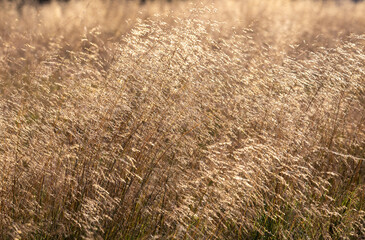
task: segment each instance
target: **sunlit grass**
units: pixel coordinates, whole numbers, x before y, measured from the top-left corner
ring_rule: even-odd
[[[360,239],[365,237],[365,162],[365,5],[346,2],[340,4],[303,1],[229,1],[177,2],[168,5],[162,2],[150,3],[142,7],[133,2],[72,1],[66,5],[55,3],[42,7],[25,6],[20,12],[10,3],[0,3],[0,239],[321,239]]]

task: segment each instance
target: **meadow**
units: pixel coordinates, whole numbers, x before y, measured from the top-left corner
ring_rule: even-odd
[[[0,239],[355,239],[365,239],[365,3],[273,0],[232,0],[174,1],[169,4],[163,1],[150,2],[142,6],[134,1],[81,1],[35,7],[26,5],[20,10],[12,3],[0,1]]]

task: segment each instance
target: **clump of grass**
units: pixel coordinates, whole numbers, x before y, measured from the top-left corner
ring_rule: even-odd
[[[176,239],[357,239],[365,237],[364,208],[365,99],[364,4],[335,5],[330,3],[269,1],[264,5],[255,1],[240,2],[232,0],[201,5],[190,3],[175,3],[168,5],[153,3],[141,8],[136,5],[116,5],[112,2],[73,2],[63,6],[56,4],[36,9],[27,5],[20,14],[11,3],[0,3],[0,163],[0,236],[4,239],[144,239],[149,238]]]

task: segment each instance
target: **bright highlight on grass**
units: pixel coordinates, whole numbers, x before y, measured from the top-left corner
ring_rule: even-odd
[[[361,239],[365,237],[365,4],[300,1],[243,1],[227,0],[202,3],[175,2],[168,4],[156,1],[142,6],[130,0],[118,5],[116,1],[73,1],[64,5],[56,3],[38,8],[25,6],[19,11],[12,3],[1,2],[0,10],[0,239]]]

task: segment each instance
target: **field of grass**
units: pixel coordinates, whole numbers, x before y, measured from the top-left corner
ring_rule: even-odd
[[[251,0],[208,0],[201,2],[149,3],[143,6],[131,1],[73,1],[64,5],[55,3],[37,8],[26,6],[19,10],[11,3],[0,3],[0,239],[365,239],[365,4],[274,0],[261,1]]]

